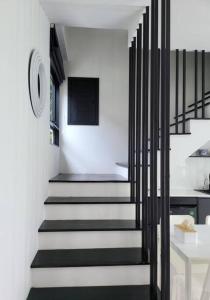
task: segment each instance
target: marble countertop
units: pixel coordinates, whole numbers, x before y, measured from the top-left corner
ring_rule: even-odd
[[[209,194],[202,192],[191,189],[171,189],[170,192],[170,196],[173,197],[194,197],[205,198],[209,198],[210,200],[210,194]],[[158,197],[160,194],[160,190],[158,190]]]

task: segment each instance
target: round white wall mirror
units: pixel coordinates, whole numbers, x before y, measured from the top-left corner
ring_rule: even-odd
[[[31,53],[29,63],[29,90],[31,103],[34,114],[38,119],[41,115],[44,109],[46,101],[46,75],[44,65],[38,50],[33,50]]]

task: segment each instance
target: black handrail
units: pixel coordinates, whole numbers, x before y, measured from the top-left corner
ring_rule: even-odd
[[[186,122],[192,119],[195,119],[193,118],[185,118],[185,122],[184,120],[180,120],[179,119],[178,124],[182,124],[183,122],[187,123]],[[172,127],[176,125],[176,123],[172,123],[171,125],[170,123],[170,127]],[[182,134],[184,134],[183,132]]]
[[[205,92],[205,96],[206,95],[210,94],[210,91],[206,91],[208,92]]]
[[[205,99],[203,100],[208,99],[207,97],[210,97],[210,91],[206,91],[208,92],[205,92],[205,96],[208,96],[203,98]],[[191,103],[193,104],[188,105],[188,107],[192,107],[195,106],[195,103]],[[197,100],[197,104],[202,103],[203,99],[202,99],[198,101]]]
[[[208,103],[205,103],[199,106],[197,106],[194,108],[185,112],[185,116],[186,115],[199,110],[200,109],[204,110],[203,109],[203,107],[210,105],[210,102],[206,102]],[[174,117],[174,119],[178,119],[178,118],[183,116],[183,114],[179,114],[179,115]],[[210,99],[210,94],[209,96],[204,98],[204,100],[206,100]],[[196,116],[195,118],[197,118]],[[203,100],[202,101],[203,103]]]
[[[198,118],[190,117],[185,119],[185,123],[189,121],[190,120],[210,120],[210,118],[204,117],[206,118]],[[171,125],[170,123],[170,127],[172,127],[176,125],[176,123],[172,123]],[[183,123],[183,120],[179,120],[181,121],[178,121],[178,125],[179,124]],[[181,133],[184,134],[188,134],[186,131],[185,133]],[[172,132],[171,134],[173,134]]]

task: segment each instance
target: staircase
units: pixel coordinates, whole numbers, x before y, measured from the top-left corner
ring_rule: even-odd
[[[44,220],[39,229],[39,249],[31,265],[32,279],[32,287],[27,300],[57,300],[78,299],[94,300],[99,299],[146,300],[150,298],[149,280],[150,268],[148,262],[143,260],[141,245],[141,228],[136,228],[135,215],[135,204],[131,202],[129,197],[130,189],[130,183],[120,176],[95,176],[91,176],[73,178],[68,176],[59,176],[51,180],[49,184],[49,198],[44,202],[46,220]]]

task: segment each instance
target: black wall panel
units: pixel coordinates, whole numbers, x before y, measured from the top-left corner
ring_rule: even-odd
[[[68,80],[68,125],[99,125],[99,78],[89,78],[73,77],[69,77]]]

